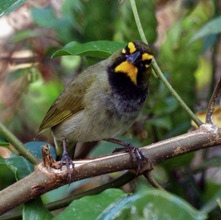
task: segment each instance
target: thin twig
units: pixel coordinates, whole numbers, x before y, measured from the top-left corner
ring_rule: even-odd
[[[21,155],[34,165],[36,165],[40,163],[42,161],[28,149],[24,146],[22,142],[13,134],[0,122],[0,134],[2,134],[6,140],[10,143],[18,150]]]
[[[151,174],[152,170],[147,170],[143,172],[143,175],[151,185],[155,188],[162,190],[164,190],[151,176]]]
[[[221,87],[221,78],[220,78],[215,88],[209,103],[206,117],[206,123],[208,123],[213,124],[213,120],[212,118],[215,107],[216,102],[219,97],[220,99]]]
[[[141,22],[139,16],[137,9],[135,0],[130,0],[130,2],[134,16],[135,20],[138,30],[139,33],[142,41],[147,44],[148,44],[148,42],[145,36],[145,34],[143,30]]]
[[[203,124],[199,119],[186,104],[177,93],[170,84],[165,77],[155,59],[156,58],[153,58],[152,63],[152,67],[155,72],[159,77],[163,83],[166,87],[171,93],[177,101],[183,108],[195,123],[199,126],[202,124]],[[142,27],[137,9],[135,0],[130,0],[131,5],[137,27],[142,41],[147,44],[148,44],[148,42],[146,38]]]

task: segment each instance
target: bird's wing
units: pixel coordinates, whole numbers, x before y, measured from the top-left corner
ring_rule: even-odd
[[[103,74],[107,74],[107,68],[108,64],[114,62],[121,52],[121,49],[113,54],[109,58],[91,66],[86,69],[73,80],[71,82],[64,91],[55,101],[48,111],[39,128],[39,133],[45,129],[50,128],[64,121],[68,118],[81,111],[85,108],[84,103],[84,96],[87,90],[98,77]]]
[[[75,78],[67,87],[59,97],[57,98],[48,111],[40,126],[39,131],[39,133],[45,129],[50,128],[64,121],[68,118],[79,112],[84,109],[84,106],[83,99],[87,89],[89,88],[92,83],[96,80],[96,76],[92,74],[81,74]]]

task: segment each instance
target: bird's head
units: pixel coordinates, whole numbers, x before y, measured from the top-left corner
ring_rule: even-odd
[[[110,68],[110,71],[115,74],[125,74],[135,85],[139,84],[139,76],[146,72],[150,68],[153,55],[152,51],[149,46],[144,43],[140,41],[132,41],[134,42],[129,42],[126,47],[121,50],[116,58]]]

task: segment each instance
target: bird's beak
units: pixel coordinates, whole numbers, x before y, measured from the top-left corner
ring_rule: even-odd
[[[134,64],[135,64],[135,61],[136,63],[138,56],[139,58],[140,52],[141,51],[138,51],[128,56],[126,60],[131,63]]]

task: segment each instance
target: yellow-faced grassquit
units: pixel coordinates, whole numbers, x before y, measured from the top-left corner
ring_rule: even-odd
[[[125,146],[126,150],[128,150],[133,158],[132,151],[129,145],[115,139],[114,138],[120,135],[128,129],[133,124],[142,108],[147,97],[148,87],[148,80],[151,62],[153,55],[149,46],[140,41],[128,42],[126,47],[114,53],[108,58],[96,64],[89,67],[72,80],[52,105],[48,111],[40,126],[39,131],[40,132],[47,128],[51,129],[55,142],[57,155],[62,157],[61,164],[65,161],[70,176],[69,163],[73,165],[68,153],[72,150],[77,142],[84,142],[104,140],[114,142]],[[66,142],[73,142],[71,149],[66,149]],[[142,159],[142,154],[135,150],[137,159]],[[58,144],[56,142],[63,142],[63,148]]]

